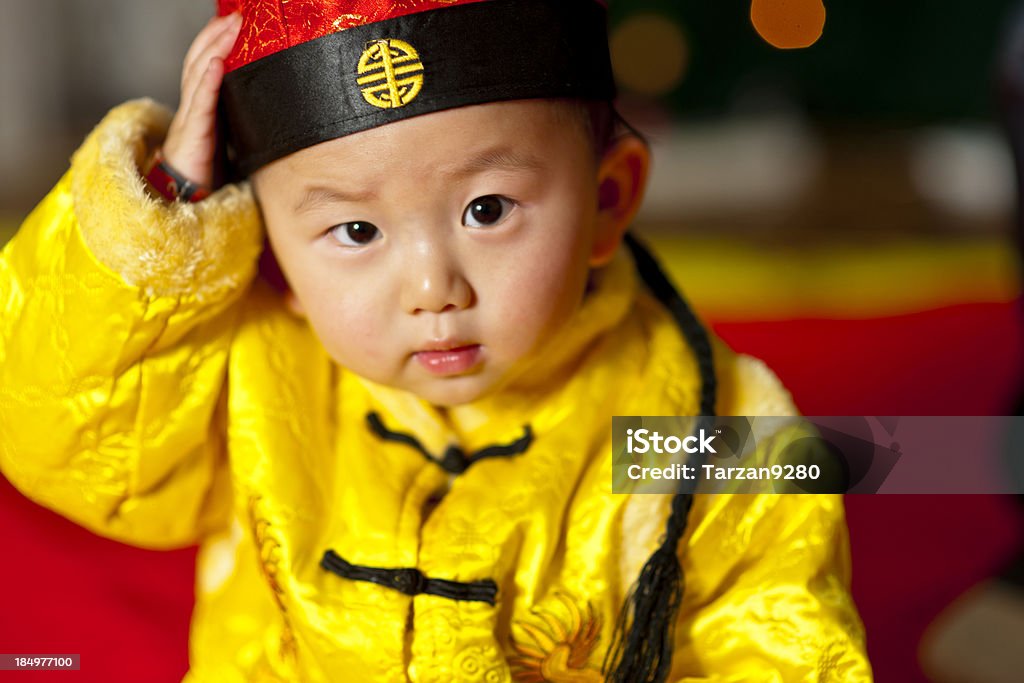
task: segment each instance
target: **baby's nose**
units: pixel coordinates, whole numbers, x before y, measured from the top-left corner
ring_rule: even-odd
[[[406,285],[403,290],[403,307],[411,314],[426,312],[434,313],[451,312],[470,307],[474,295],[471,286],[459,267],[448,258],[439,253],[426,254],[414,264],[409,263],[406,278]]]

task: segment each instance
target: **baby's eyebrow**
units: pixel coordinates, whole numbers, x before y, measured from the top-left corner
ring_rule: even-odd
[[[453,177],[463,177],[490,170],[503,170],[540,171],[543,167],[542,161],[534,156],[526,154],[507,148],[498,148],[485,151],[465,164],[442,172],[445,175]]]
[[[350,192],[329,187],[319,186],[308,187],[300,201],[296,204],[294,211],[298,213],[308,211],[320,205],[345,202],[353,203],[367,201],[377,196],[374,191]]]

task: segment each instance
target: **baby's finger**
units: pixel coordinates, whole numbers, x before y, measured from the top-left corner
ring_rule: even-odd
[[[225,30],[215,36],[194,59],[193,63],[189,65],[183,77],[181,100],[178,110],[186,112],[191,108],[191,97],[195,92],[206,71],[211,60],[216,57],[222,59],[226,58],[236,39],[241,26],[240,16],[236,13],[228,16],[237,18],[226,26]]]
[[[192,132],[204,132],[212,135],[215,129],[215,120],[220,86],[224,72],[224,62],[222,57],[212,57],[193,95],[186,119],[198,125],[202,122],[201,130]]]
[[[241,15],[236,12],[225,16],[213,18],[200,32],[190,47],[183,62],[181,85],[182,91],[189,90],[187,86],[190,76],[195,75],[196,69],[204,69],[208,61],[201,56],[212,44],[224,39],[226,35],[234,29],[233,37],[237,37],[237,29],[241,23]]]
[[[180,133],[181,149],[167,150],[168,162],[188,178],[200,184],[209,186],[212,180],[212,166],[216,129],[216,113],[219,90],[224,70],[223,59],[213,58],[197,84],[195,91],[190,97],[191,105],[184,118],[184,123]]]
[[[224,18],[215,16],[210,18],[193,40],[188,49],[182,61],[182,66],[180,80],[180,88],[184,90],[190,70],[197,57],[216,36],[223,27]]]

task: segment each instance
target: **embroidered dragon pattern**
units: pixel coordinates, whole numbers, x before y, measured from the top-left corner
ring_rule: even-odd
[[[516,654],[508,658],[515,682],[519,683],[600,683],[603,679],[599,670],[588,663],[600,640],[601,620],[589,602],[582,610],[575,601],[563,593],[556,593],[554,597],[561,609],[534,608],[531,618],[515,622],[513,628],[513,647]],[[515,637],[518,630],[520,637]]]

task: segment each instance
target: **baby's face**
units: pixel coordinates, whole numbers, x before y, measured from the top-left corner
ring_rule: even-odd
[[[343,366],[372,381],[410,391],[435,405],[448,406],[469,402],[511,381],[531,354],[544,352],[544,346],[569,320],[581,302],[594,251],[598,200],[598,164],[586,132],[548,101],[521,101],[468,107],[421,116],[313,146],[266,166],[253,177],[271,244],[300,309],[331,356]]]

